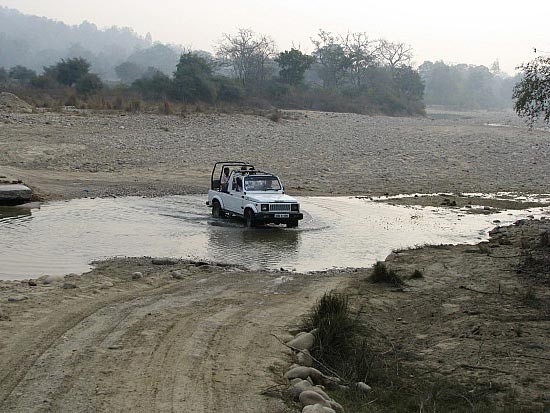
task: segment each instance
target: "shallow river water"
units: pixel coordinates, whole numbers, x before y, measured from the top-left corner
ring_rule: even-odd
[[[503,211],[492,215],[466,214],[466,210],[428,207],[397,206],[349,197],[300,197],[305,217],[296,230],[274,227],[247,229],[240,220],[211,218],[209,209],[204,205],[205,195],[152,198],[81,199],[43,204],[38,209],[0,208],[0,279],[19,279],[36,277],[47,274],[83,273],[92,268],[91,261],[118,256],[150,256],[201,259],[242,265],[254,269],[277,269],[282,267],[289,270],[312,271],[343,267],[366,267],[386,257],[393,249],[425,244],[458,243],[475,243],[487,237],[488,231],[496,225],[493,221],[498,220],[504,225],[529,216],[550,216],[550,209],[542,208],[520,211]]]

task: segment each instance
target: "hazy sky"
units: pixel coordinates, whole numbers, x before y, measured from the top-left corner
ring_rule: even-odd
[[[141,34],[151,33],[154,40],[180,44],[197,49],[213,50],[222,33],[230,33],[240,26],[273,36],[280,50],[299,45],[305,51],[311,51],[310,37],[314,36],[320,28],[331,32],[364,31],[373,37],[409,43],[414,49],[416,65],[425,60],[442,60],[453,63],[490,64],[498,58],[502,69],[511,73],[516,66],[535,57],[533,47],[550,53],[550,0],[537,0],[518,2],[483,0],[446,1],[442,0],[378,0],[374,1],[346,0],[276,0],[213,0],[209,1],[161,0],[0,0],[0,5],[15,8],[25,13],[41,15],[75,25],[86,19],[102,28],[114,25],[131,27]]]

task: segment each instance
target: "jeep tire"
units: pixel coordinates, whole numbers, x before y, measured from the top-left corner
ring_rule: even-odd
[[[245,212],[246,227],[248,228],[252,228],[256,226],[256,221],[255,214],[252,210],[248,209]]]
[[[214,200],[212,204],[212,216],[216,218],[224,218],[225,216],[225,214],[218,200]]]

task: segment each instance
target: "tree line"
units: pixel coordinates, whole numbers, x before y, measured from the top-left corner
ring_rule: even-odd
[[[463,109],[496,109],[511,108],[513,103],[512,98],[514,85],[520,80],[521,74],[511,77],[501,71],[497,60],[489,68],[481,65],[447,64],[441,61],[426,61],[419,66],[418,70],[425,84],[425,94],[424,98],[427,105],[439,105],[452,108]]]
[[[174,62],[173,49],[163,45],[157,45],[140,51],[141,59],[127,60],[114,68],[124,86],[150,100],[172,100],[191,103],[200,102],[215,104],[221,102],[288,108],[365,113],[382,113],[399,115],[424,113],[423,99],[424,85],[418,72],[411,67],[412,51],[408,45],[377,39],[370,39],[366,33],[333,34],[322,30],[312,39],[313,51],[309,54],[295,48],[278,52],[275,42],[268,36],[256,33],[248,29],[240,29],[236,33],[223,35],[214,54],[188,50],[181,53],[172,72],[158,68],[158,62]],[[2,72],[1,76],[38,89],[52,89],[59,85],[72,88],[85,97],[105,87],[97,75],[90,73],[90,63],[81,56],[62,60],[54,65],[45,67],[41,75],[20,65]],[[146,64],[155,61],[157,66]]]

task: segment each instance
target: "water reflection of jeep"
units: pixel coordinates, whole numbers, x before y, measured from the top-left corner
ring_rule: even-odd
[[[244,218],[248,227],[252,227],[267,224],[284,224],[288,227],[297,227],[299,220],[303,219],[303,215],[300,210],[300,205],[296,199],[285,194],[284,189],[278,177],[273,174],[256,170],[253,165],[242,162],[217,162],[214,166],[211,178],[211,187],[208,193],[207,205],[212,208],[212,216],[219,218],[234,216]],[[229,172],[229,176],[224,176],[224,170]]]

